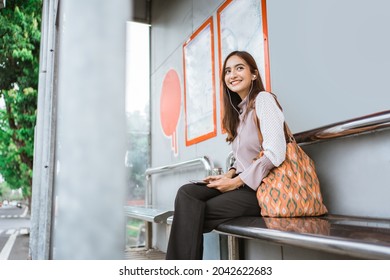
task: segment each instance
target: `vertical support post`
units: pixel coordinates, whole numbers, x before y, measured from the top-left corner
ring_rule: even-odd
[[[56,118],[55,114],[56,102],[56,96],[54,92],[56,44],[56,30],[55,25],[57,14],[58,1],[44,1],[42,8],[42,20],[39,74],[37,122],[35,127],[34,148],[34,162],[32,191],[31,212],[30,254],[30,256],[34,260],[50,259],[50,249],[52,238],[51,230],[52,222],[52,206],[53,178],[55,170],[54,161],[55,140]]]
[[[153,224],[150,222],[145,222],[146,238],[145,242],[145,246],[146,250],[148,250],[152,248],[152,244],[153,240],[152,241],[153,235]]]
[[[152,205],[153,201],[152,192],[152,179],[150,174],[148,175],[146,175],[146,183],[145,200],[145,207]]]
[[[147,185],[146,183],[145,202],[145,207],[147,207],[151,206],[153,202],[152,189],[152,180],[151,175],[146,175],[146,179]],[[150,222],[145,222],[145,246],[147,250],[148,250],[152,248],[153,236],[153,224]]]
[[[55,160],[56,168],[54,181],[55,209],[53,225],[54,240],[52,253],[53,259],[124,259],[125,242],[125,222],[123,210],[126,184],[125,167],[125,139],[126,135],[125,98],[125,70],[126,22],[130,19],[131,1],[115,0],[108,1],[104,0],[65,1],[60,1],[59,28],[58,34],[60,45],[58,59],[58,85],[57,120]]]
[[[239,241],[238,237],[228,235],[228,259],[231,260],[238,260],[240,259],[239,254]]]

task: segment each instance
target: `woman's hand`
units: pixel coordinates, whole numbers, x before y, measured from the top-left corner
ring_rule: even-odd
[[[225,174],[209,176],[202,180],[208,183],[224,178],[233,178],[233,177],[235,174],[235,168],[231,169],[226,173]]]
[[[239,176],[233,177],[235,178],[230,178],[225,175],[219,175],[215,176],[209,176],[204,179],[204,181],[208,182],[207,186],[210,188],[214,188],[222,192],[226,192],[234,190],[243,185],[244,183]]]

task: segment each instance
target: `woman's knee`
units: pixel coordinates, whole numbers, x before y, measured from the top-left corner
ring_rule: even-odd
[[[190,184],[184,184],[186,185],[182,185],[178,190],[176,194],[175,202],[177,203],[179,201],[188,201],[188,199],[191,199],[197,196],[193,194],[194,185]]]
[[[187,194],[187,195],[192,193],[194,186],[193,184],[187,184],[183,185],[178,189],[177,194],[178,195]]]
[[[211,189],[206,186],[202,186],[193,184],[189,183],[191,184],[186,184],[182,186],[178,189],[176,197],[179,197],[184,196],[193,198],[199,200],[206,201],[211,198],[217,196],[221,194],[220,192],[214,189]]]

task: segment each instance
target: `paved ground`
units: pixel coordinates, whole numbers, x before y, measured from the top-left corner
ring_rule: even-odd
[[[6,209],[2,208],[0,212],[0,259],[7,260],[30,260],[29,251],[30,225],[30,217],[26,215],[26,208],[20,209]],[[133,248],[125,250],[125,259],[130,260],[165,260],[165,253],[154,249],[146,250],[143,248]]]
[[[29,244],[30,222],[30,218],[27,214],[29,208],[25,207],[20,208],[14,207],[0,207],[0,260],[25,260],[29,259]]]
[[[29,234],[25,234],[23,235],[19,235],[16,240],[10,254],[8,258],[8,260],[28,260],[29,258]]]

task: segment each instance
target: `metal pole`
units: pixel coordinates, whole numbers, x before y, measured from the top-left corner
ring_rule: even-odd
[[[37,122],[35,129],[34,160],[31,212],[30,254],[31,259],[49,259],[50,251],[50,246],[52,238],[51,233],[52,199],[54,168],[55,132],[55,126],[56,122],[55,113],[56,96],[53,90],[54,86],[54,69],[56,48],[55,39],[55,24],[57,12],[58,1],[43,1],[42,17],[41,40],[40,54],[39,77],[38,99]]]

